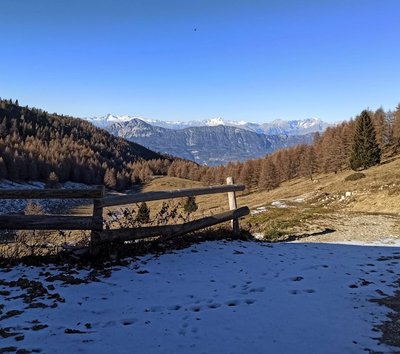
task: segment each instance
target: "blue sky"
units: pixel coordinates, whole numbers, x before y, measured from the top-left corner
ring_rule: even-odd
[[[0,80],[0,97],[19,99],[21,104],[43,108],[49,111],[82,117],[107,114],[128,114],[164,120],[177,119],[183,120],[204,119],[221,116],[226,119],[266,122],[275,119],[297,119],[316,117],[329,121],[343,120],[355,115],[367,107],[375,109],[382,105],[385,109],[394,108],[400,100],[400,0],[275,0],[269,1],[241,0],[67,0],[0,0],[1,49],[0,62],[2,73]]]

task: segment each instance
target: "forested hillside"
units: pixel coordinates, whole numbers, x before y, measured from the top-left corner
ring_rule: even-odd
[[[225,183],[225,176],[233,176],[237,182],[246,184],[248,188],[258,188],[270,190],[276,188],[281,182],[299,177],[303,177],[312,179],[315,174],[320,173],[336,172],[347,169],[357,170],[367,168],[380,162],[381,155],[387,157],[397,154],[400,150],[400,104],[395,111],[386,112],[381,108],[375,111],[364,111],[358,116],[334,127],[328,127],[323,134],[316,134],[312,145],[300,145],[280,150],[262,158],[250,160],[245,162],[229,163],[225,166],[215,167],[199,166],[187,161],[174,161],[168,171],[168,176],[193,179],[207,183]]]
[[[165,172],[170,163],[165,157],[134,143],[115,137],[85,121],[55,114],[51,114],[39,109],[19,106],[18,101],[0,100],[0,178],[6,178],[16,181],[29,181],[36,180],[56,182],[72,181],[90,184],[105,184],[111,188],[122,189],[145,180],[152,174]]]
[[[311,145],[303,144],[277,151],[262,158],[215,167],[202,166],[187,160],[169,159],[139,145],[114,136],[83,120],[48,113],[36,108],[22,107],[10,100],[0,100],[0,177],[18,181],[40,180],[54,182],[74,181],[90,184],[104,184],[108,187],[122,190],[134,184],[148,181],[152,175],[167,175],[201,181],[208,184],[225,183],[226,176],[233,176],[238,183],[244,183],[249,188],[272,189],[277,187],[281,182],[299,177],[311,178],[318,173],[336,172],[346,169],[364,169],[380,162],[382,156],[386,157],[397,154],[400,150],[400,104],[395,111],[385,111],[381,108],[375,111],[364,111],[357,117],[341,124],[327,128],[323,134],[316,134]]]

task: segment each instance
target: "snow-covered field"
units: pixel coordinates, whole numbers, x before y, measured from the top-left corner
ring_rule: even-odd
[[[1,336],[0,347],[16,347],[10,349],[39,349],[44,353],[299,353],[361,353],[368,349],[391,353],[393,349],[379,344],[377,338],[381,334],[372,328],[384,319],[389,310],[368,300],[394,292],[393,282],[398,279],[400,250],[394,247],[323,244],[273,244],[238,241],[233,242],[215,241],[195,245],[190,248],[158,256],[151,255],[129,261],[126,265],[110,267],[111,272],[95,276],[89,269],[69,270],[60,266],[32,267],[18,266],[0,271],[0,299],[4,307],[0,316]],[[74,285],[65,283],[79,283],[79,279],[90,279],[90,281]],[[32,282],[21,280],[24,276]]]

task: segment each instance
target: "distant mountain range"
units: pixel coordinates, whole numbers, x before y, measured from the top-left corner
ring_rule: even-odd
[[[137,143],[147,147],[152,150],[192,160],[200,164],[219,165],[232,161],[242,161],[263,156],[279,149],[303,143],[311,143],[314,132],[322,132],[330,125],[318,119],[295,120],[291,121],[276,120],[270,123],[259,124],[242,121],[226,121],[220,118],[201,121],[182,122],[178,121],[168,122],[129,116],[116,116],[110,114],[102,117],[88,118],[87,120],[97,126],[107,130],[114,135]]]
[[[193,127],[205,127],[203,126],[213,127],[222,125],[234,127],[251,131],[256,133],[270,135],[303,135],[318,132],[323,132],[330,124],[323,121],[317,118],[312,118],[300,120],[291,120],[289,121],[278,119],[268,123],[253,123],[245,121],[237,121],[225,120],[220,117],[206,120],[194,121],[168,121],[156,120],[140,117],[125,115],[116,115],[108,114],[104,116],[87,118],[84,118],[95,125],[96,127],[107,128],[116,123],[123,123],[139,119],[153,126],[177,130]]]

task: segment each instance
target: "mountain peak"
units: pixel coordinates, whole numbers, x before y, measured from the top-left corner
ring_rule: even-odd
[[[218,118],[213,118],[206,121],[206,125],[209,126],[225,125],[225,121],[220,117],[216,117]]]

